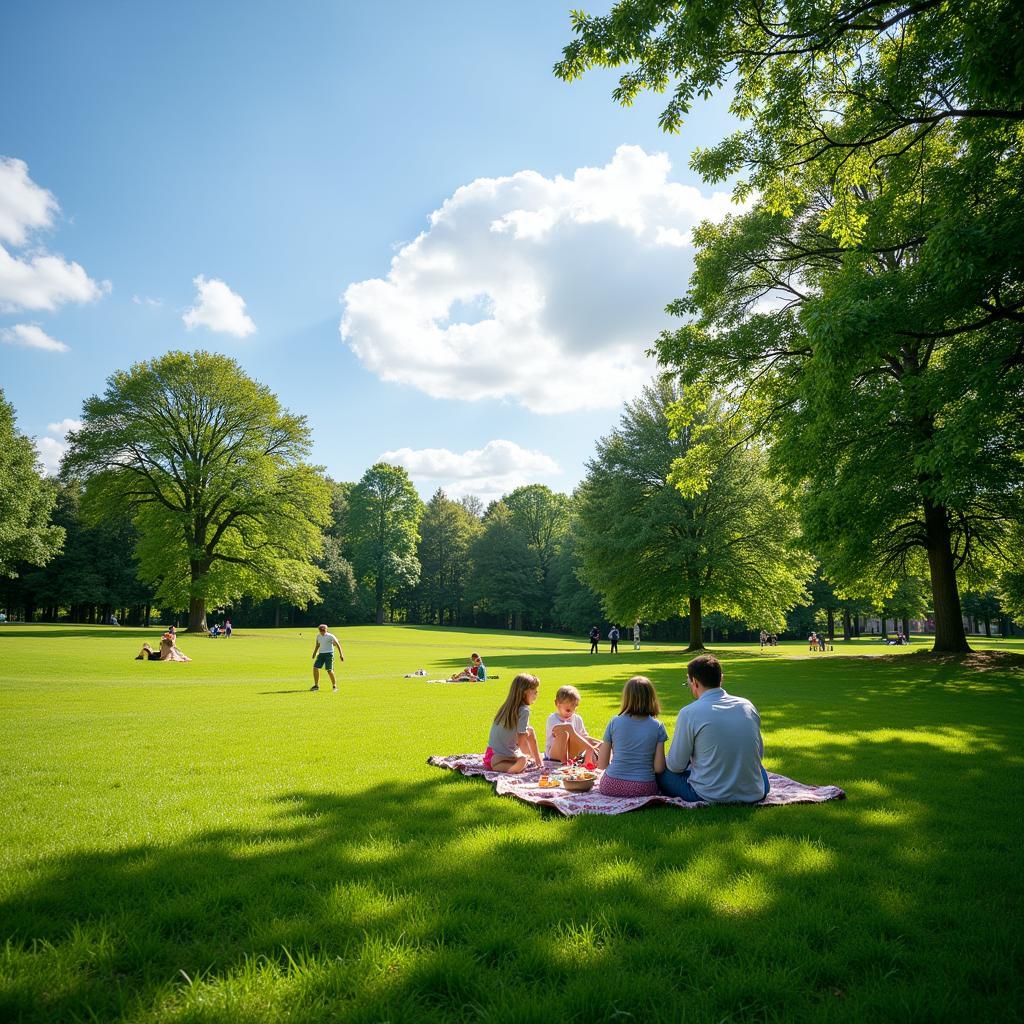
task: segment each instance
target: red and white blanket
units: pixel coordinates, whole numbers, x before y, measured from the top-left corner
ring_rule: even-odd
[[[531,804],[550,806],[567,817],[584,813],[601,814],[620,814],[653,804],[663,804],[685,809],[702,808],[710,805],[661,795],[644,797],[608,797],[599,793],[597,787],[586,793],[569,792],[560,787],[541,789],[538,784],[541,772],[537,771],[513,775],[490,771],[484,767],[481,753],[428,757],[428,764],[455,771],[467,776],[481,776],[493,783],[498,795],[510,795]],[[771,788],[767,798],[755,806],[763,806],[799,803],[816,803],[845,799],[845,792],[838,787],[806,785],[784,776],[768,772]],[[544,771],[555,773],[560,766],[552,761]]]

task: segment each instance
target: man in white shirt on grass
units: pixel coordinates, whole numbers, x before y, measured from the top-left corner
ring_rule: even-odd
[[[332,691],[337,692],[338,688],[333,668],[333,648],[336,646],[340,660],[344,661],[343,651],[336,637],[329,632],[326,623],[318,626],[318,635],[315,639],[313,654],[314,661],[313,672],[314,681],[311,691],[319,691],[319,675],[321,667],[326,669],[332,684]]]
[[[720,662],[713,655],[701,655],[687,665],[688,686],[695,700],[680,710],[670,749],[666,757],[667,770],[658,776],[659,789],[666,795],[711,803],[757,803],[767,796],[770,787],[767,774],[762,764],[764,749],[757,709],[746,699],[728,694],[722,687],[723,675]]]

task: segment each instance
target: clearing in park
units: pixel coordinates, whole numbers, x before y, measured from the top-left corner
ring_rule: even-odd
[[[847,801],[773,808],[650,809],[613,817],[564,818],[494,795],[491,785],[427,767],[429,754],[481,751],[491,718],[517,670],[537,672],[543,682],[533,721],[544,721],[557,686],[572,683],[582,691],[581,716],[600,735],[628,675],[643,671],[657,685],[669,729],[684,699],[682,649],[665,645],[588,658],[586,643],[559,637],[391,626],[338,629],[347,660],[337,666],[341,693],[309,693],[312,629],[240,631],[230,640],[181,637],[192,664],[134,662],[145,630],[7,625],[0,628],[0,745],[3,749],[0,1016],[5,1021],[310,1021],[475,1022],[1008,1020],[1019,1019],[1024,642],[1010,640],[963,659],[938,659],[854,641],[815,657],[798,643],[760,654],[756,646],[721,646],[727,689],[752,699],[762,712],[767,768],[810,783],[841,785]],[[424,666],[430,677],[450,675],[476,649],[499,681],[445,686],[401,677]]]

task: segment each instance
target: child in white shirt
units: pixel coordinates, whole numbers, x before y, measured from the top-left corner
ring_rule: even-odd
[[[600,742],[587,734],[582,718],[577,712],[581,699],[579,691],[574,686],[563,686],[558,689],[555,696],[555,711],[547,719],[546,730],[545,759],[565,762],[582,754],[589,760],[597,761],[601,746]]]

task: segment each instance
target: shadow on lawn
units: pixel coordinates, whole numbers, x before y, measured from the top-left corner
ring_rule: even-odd
[[[965,775],[961,756],[932,741],[872,739],[875,718],[856,708],[845,724],[858,742],[787,748],[781,770],[808,781],[866,780],[846,804],[763,809],[717,808],[687,812],[663,808],[626,815],[563,820],[492,795],[489,784],[444,773],[377,785],[353,794],[290,791],[275,798],[260,825],[199,832],[176,844],[71,852],[40,866],[31,883],[0,903],[8,947],[0,1017],[25,1021],[135,1018],[140,1006],[159,1019],[181,1012],[191,1020],[232,1020],[238,1006],[218,1007],[217,986],[240,992],[255,973],[285,987],[308,1011],[301,1019],[391,1020],[508,1019],[509,999],[543,996],[539,1012],[516,1012],[517,1019],[606,1020],[621,1006],[641,1020],[674,1019],[675,1000],[686,999],[697,1018],[759,1019],[812,1008],[856,972],[866,978],[913,969],[912,938],[927,931],[935,881],[955,880],[964,869],[960,848],[937,827],[935,797],[964,802],[964,831],[993,828],[983,797],[1009,769],[999,743]],[[788,983],[747,991],[739,1018],[727,981],[758,969],[787,976]],[[952,1008],[941,966],[927,981]],[[769,954],[760,935],[774,929],[776,949]],[[813,955],[806,951],[835,947],[836,956]],[[823,899],[831,913],[813,909]]]

